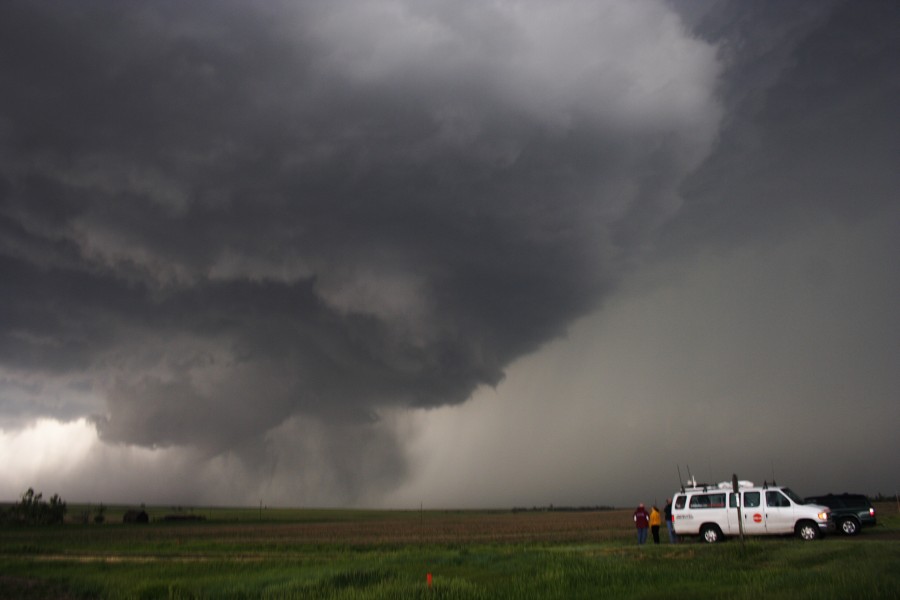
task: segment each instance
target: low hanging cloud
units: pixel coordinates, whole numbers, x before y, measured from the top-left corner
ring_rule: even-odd
[[[563,333],[572,319],[593,308],[680,202],[675,188],[709,151],[721,113],[713,92],[719,68],[714,47],[689,36],[676,14],[657,2],[459,2],[384,2],[180,3],[4,3],[0,15],[3,62],[0,107],[0,262],[4,283],[0,340],[6,418],[73,418],[69,402],[47,403],[46,394],[87,396],[102,440],[149,447],[185,446],[215,455],[265,458],[266,436],[307,419],[331,433],[377,421],[380,409],[426,407],[464,402],[478,386],[498,384],[509,362]],[[321,470],[365,456],[369,445],[345,445],[321,456]],[[293,454],[299,464],[312,450],[301,447]]]
[[[480,2],[408,1],[149,2],[136,6],[89,0],[77,3],[4,1],[0,12],[0,278],[0,421],[9,432],[41,418],[92,424],[104,446],[92,452],[97,464],[115,463],[109,448],[125,448],[145,464],[166,460],[173,497],[331,504],[373,502],[408,482],[410,444],[403,436],[404,410],[459,406],[480,389],[500,385],[514,361],[537,352],[621,291],[621,280],[669,255],[690,264],[692,252],[790,238],[793,232],[825,221],[867,222],[886,209],[897,186],[890,88],[896,90],[895,2],[792,3],[641,1]]]

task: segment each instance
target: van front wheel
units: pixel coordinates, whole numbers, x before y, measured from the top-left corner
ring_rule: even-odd
[[[810,521],[805,521],[798,524],[796,531],[798,536],[805,541],[810,541],[818,539],[820,536],[820,532],[818,526],[814,523]]]
[[[701,538],[708,543],[716,543],[721,541],[725,538],[717,525],[705,525],[701,532]]]

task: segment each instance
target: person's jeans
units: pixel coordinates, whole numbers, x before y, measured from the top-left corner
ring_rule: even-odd
[[[677,536],[674,530],[674,524],[671,520],[667,521],[667,526],[669,537],[670,543],[677,543],[678,541]]]
[[[638,542],[640,546],[646,542],[648,529],[648,528],[644,527],[645,528],[638,528],[637,530],[638,538]]]

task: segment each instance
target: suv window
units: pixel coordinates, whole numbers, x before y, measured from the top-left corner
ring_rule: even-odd
[[[685,505],[686,500],[686,496],[677,496],[675,500],[674,508],[678,509],[683,509]]]
[[[830,494],[825,496],[815,496],[807,499],[807,503],[823,505],[835,509],[860,507],[869,509],[870,505],[868,498],[862,495],[855,494],[833,495]]]
[[[826,506],[830,508],[843,508],[844,504],[839,498],[833,497],[824,497],[826,498],[817,499],[816,503]]]

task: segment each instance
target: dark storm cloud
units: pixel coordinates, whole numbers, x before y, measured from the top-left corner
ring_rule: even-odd
[[[749,6],[741,2],[716,2],[691,15],[699,7],[692,3],[672,3],[686,12],[698,34],[718,45],[726,63],[720,87],[728,113],[721,135],[709,159],[680,188],[687,202],[669,229],[682,245],[686,239],[729,244],[762,236],[783,237],[824,218],[856,223],[895,203],[900,182],[900,108],[895,100],[900,90],[900,37],[896,25],[900,19],[899,3],[873,0],[861,2],[756,2]]]
[[[478,385],[499,383],[509,362],[563,333],[572,319],[594,307],[677,204],[674,187],[706,151],[719,115],[710,93],[717,69],[711,46],[686,38],[676,17],[654,3],[561,4],[332,2],[225,3],[5,2],[0,9],[0,203],[0,255],[4,286],[0,354],[9,381],[44,374],[47,378],[86,375],[97,398],[98,429],[106,440],[148,445],[194,445],[214,453],[243,447],[298,414],[332,424],[372,422],[381,407],[462,403]],[[63,415],[35,401],[34,414]]]
[[[677,255],[688,263],[697,248],[732,249],[769,239],[783,242],[816,222],[865,223],[892,212],[898,186],[898,4],[887,0],[811,2],[350,2],[0,2],[0,411],[5,422],[44,416],[69,419],[91,414],[104,441],[183,450],[177,485],[233,478],[236,498],[264,489],[290,499],[358,500],[403,482],[407,448],[379,421],[385,411],[463,403],[480,386],[498,384],[513,361],[538,349],[610,297],[623,277],[661,258]]]

